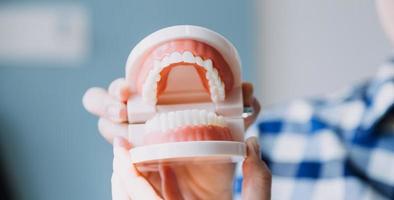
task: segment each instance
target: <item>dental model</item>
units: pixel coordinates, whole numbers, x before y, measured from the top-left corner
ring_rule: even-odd
[[[243,141],[244,126],[242,117],[243,109],[241,81],[241,69],[239,56],[235,48],[229,41],[219,34],[203,27],[184,25],[165,28],[153,33],[145,38],[131,51],[126,64],[126,77],[133,95],[128,101],[129,139],[134,147],[130,151],[134,163],[174,160],[181,158],[227,158],[231,160],[239,160],[245,156],[245,147]]]

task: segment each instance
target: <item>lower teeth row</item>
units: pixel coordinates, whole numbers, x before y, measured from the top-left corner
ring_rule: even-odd
[[[213,125],[225,127],[225,121],[222,116],[217,116],[215,113],[204,110],[198,110],[194,109],[192,110],[187,110],[170,112],[158,114],[153,118],[146,122],[146,128],[148,132],[164,132],[168,130],[189,125]]]

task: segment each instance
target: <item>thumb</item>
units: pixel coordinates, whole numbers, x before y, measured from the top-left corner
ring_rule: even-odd
[[[268,168],[264,162],[260,158],[260,150],[258,142],[256,137],[248,138],[246,142],[248,155],[244,162],[242,167],[243,173],[242,198],[242,199],[247,200],[269,200],[271,195],[271,174]]]
[[[128,151],[131,145],[125,140],[121,138],[114,138],[114,153],[113,168],[113,172],[119,179],[115,181],[121,182],[117,184],[123,185],[126,191],[128,197],[132,199],[153,199],[157,200],[162,199],[157,193],[153,187],[150,182],[143,177],[137,170],[131,161],[130,155]],[[116,188],[113,188],[113,192],[116,192]],[[118,185],[114,185],[117,187]]]
[[[177,178],[175,172],[169,166],[165,166],[165,164],[160,164],[160,174],[162,181],[162,194],[165,200],[179,200],[183,199],[183,198],[179,189],[179,186],[177,182]]]

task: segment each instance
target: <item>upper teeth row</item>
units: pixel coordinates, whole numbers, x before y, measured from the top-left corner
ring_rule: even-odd
[[[213,125],[220,126],[224,127],[226,125],[225,121],[222,116],[217,116],[215,113],[204,110],[198,110],[194,109],[192,110],[174,111],[166,113],[157,114],[154,118],[151,119],[146,122],[146,126],[147,132],[164,132],[168,130],[184,126],[191,125]]]
[[[212,59],[203,60],[200,56],[194,56],[190,51],[186,51],[182,54],[178,52],[174,52],[170,55],[164,57],[161,61],[155,60],[153,66],[148,75],[143,85],[142,94],[144,101],[150,104],[156,104],[157,100],[157,83],[161,80],[160,72],[165,68],[171,65],[171,64],[183,62],[187,63],[196,64],[202,67],[206,70],[206,77],[208,81],[210,95],[213,102],[217,102],[225,100],[225,88],[224,84],[221,80],[217,69],[213,67]]]

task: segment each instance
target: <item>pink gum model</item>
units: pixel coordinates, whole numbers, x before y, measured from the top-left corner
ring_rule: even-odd
[[[233,45],[221,35],[208,29],[196,26],[183,25],[170,27],[160,30],[144,38],[131,52],[126,65],[126,78],[130,84],[130,88],[133,93],[132,97],[128,100],[129,138],[134,146],[141,146],[164,143],[192,141],[243,141],[244,126],[242,117],[243,107],[241,85],[241,72],[239,56]]]

